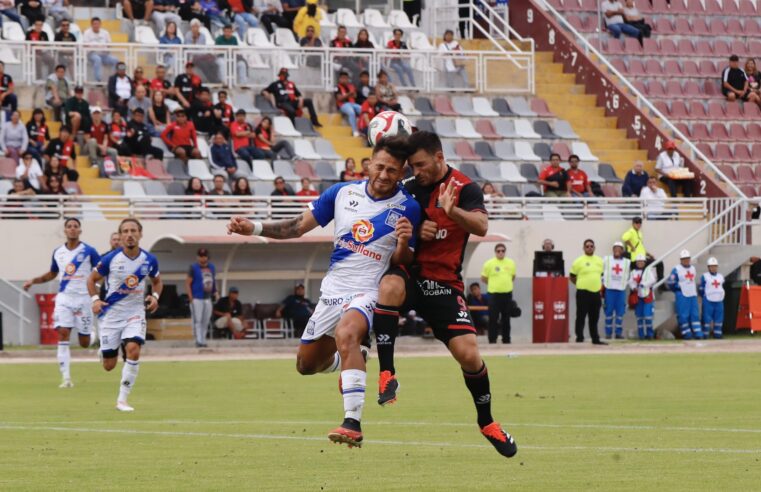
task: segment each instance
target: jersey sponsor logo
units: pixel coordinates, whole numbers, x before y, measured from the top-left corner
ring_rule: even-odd
[[[374,232],[374,226],[371,221],[366,219],[362,219],[355,222],[352,226],[352,235],[355,240],[360,243],[365,243],[372,239]]]
[[[72,275],[76,272],[77,268],[76,264],[70,263],[66,265],[65,270],[64,270],[66,275]]]
[[[391,211],[390,211],[387,216],[384,223],[390,227],[395,228],[398,221],[401,217],[401,214]]]
[[[129,275],[124,279],[124,284],[130,289],[134,289],[139,283],[139,278],[135,275]]]
[[[386,208],[393,209],[397,209],[401,211],[406,211],[406,206],[405,206],[401,204],[393,203],[391,203],[386,205]]]
[[[336,306],[341,305],[345,302],[343,297],[333,298],[328,298],[322,297],[321,299],[320,297],[320,302],[327,306]]]
[[[359,204],[360,203],[356,200],[350,200],[349,202],[349,206],[353,208],[356,208]]]
[[[423,280],[417,282],[424,296],[452,295],[452,289],[433,280]]]
[[[347,249],[353,252],[372,259],[378,261],[382,261],[383,256],[379,253],[368,248],[367,248],[362,244],[358,244],[342,239],[338,239],[336,243],[337,246]]]

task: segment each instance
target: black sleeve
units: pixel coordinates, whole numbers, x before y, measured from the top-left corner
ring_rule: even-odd
[[[485,211],[483,195],[482,191],[476,183],[471,182],[465,185],[461,190],[457,206],[466,211],[472,211],[476,210],[481,211]]]
[[[54,146],[55,146],[53,141],[50,141],[47,146],[44,152],[47,155],[51,157],[55,155],[55,150]]]
[[[299,87],[294,86],[294,93],[296,96],[297,97],[301,97],[302,95],[302,94],[298,88]]]
[[[267,92],[275,96],[275,97],[277,101],[278,96],[277,91],[277,84],[276,82],[272,82],[271,84],[264,88],[262,92]]]
[[[224,307],[223,303],[226,298],[222,297],[218,299],[213,308],[215,310],[221,312],[226,312],[225,305]]]

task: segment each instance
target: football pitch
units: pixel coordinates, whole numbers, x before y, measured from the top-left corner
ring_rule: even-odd
[[[343,414],[336,375],[298,376],[292,360],[197,362],[143,362],[130,402],[137,410],[129,415],[114,410],[121,366],[107,374],[95,363],[73,363],[74,389],[58,389],[59,376],[54,359],[44,364],[0,364],[0,489],[29,490],[669,490],[758,490],[761,486],[761,358],[760,354],[592,355],[488,357],[495,416],[516,438],[520,451],[511,461],[499,456],[477,430],[472,402],[455,363],[446,357],[400,358],[396,367],[402,385],[397,404],[383,409],[375,403],[377,361],[371,360],[363,427],[366,442],[360,450],[328,443],[326,433],[341,422]]]

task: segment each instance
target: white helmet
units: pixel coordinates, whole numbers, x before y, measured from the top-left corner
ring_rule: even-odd
[[[635,259],[635,262],[640,262],[638,261],[646,262],[647,260],[645,256],[646,255],[639,254],[641,255],[637,255]]]
[[[710,257],[707,261],[707,266],[718,266],[718,262],[716,258],[714,257]]]
[[[619,247],[624,248],[624,244],[620,241],[616,241],[615,243],[614,241],[613,247]]]
[[[680,259],[692,258],[689,251],[685,249],[680,252]]]

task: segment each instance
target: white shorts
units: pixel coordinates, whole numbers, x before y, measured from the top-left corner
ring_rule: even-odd
[[[377,302],[378,292],[371,292],[331,297],[326,296],[321,297],[313,314],[310,318],[302,335],[300,342],[306,344],[311,343],[324,336],[334,337],[335,329],[344,313],[351,309],[359,311],[366,319],[368,326],[368,330],[372,329],[373,311]]]
[[[90,300],[89,296],[85,296],[73,297],[59,294],[56,297],[53,319],[55,328],[63,328],[76,329],[79,335],[89,335],[91,331],[93,316],[90,306]]]
[[[118,350],[123,340],[130,339],[135,339],[141,345],[144,343],[146,335],[146,321],[144,316],[135,316],[126,320],[117,321],[107,320],[101,320],[99,324],[101,351],[105,357],[114,357],[118,354]]]

